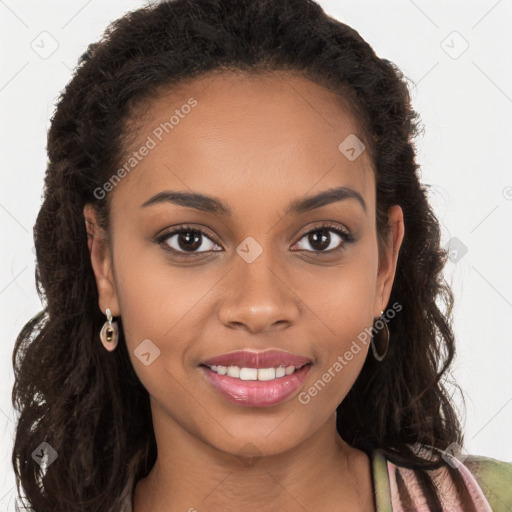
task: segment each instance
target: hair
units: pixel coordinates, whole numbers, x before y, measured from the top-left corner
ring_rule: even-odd
[[[119,346],[112,354],[103,348],[97,337],[105,319],[98,307],[98,294],[89,254],[83,207],[89,203],[97,210],[100,225],[109,233],[109,195],[99,200],[93,192],[112,176],[126,153],[130,122],[138,105],[157,97],[158,92],[213,72],[232,70],[250,75],[283,70],[305,77],[350,100],[373,164],[376,186],[376,222],[380,251],[389,233],[386,211],[397,203],[404,212],[405,234],[399,254],[390,301],[403,307],[390,324],[390,347],[382,363],[368,356],[355,383],[337,410],[337,431],[346,442],[368,454],[380,448],[394,463],[416,469],[432,510],[441,510],[441,502],[429,471],[446,465],[439,452],[454,442],[463,445],[461,426],[444,382],[456,351],[451,322],[453,294],[442,273],[448,254],[440,245],[440,225],[427,199],[427,188],[420,183],[414,140],[421,130],[419,116],[412,108],[407,80],[394,63],[379,57],[357,31],[326,14],[313,0],[179,0],[157,3],[128,13],[108,26],[99,42],[90,44],[57,102],[47,140],[48,159],[42,204],[34,228],[37,291],[44,309],[28,322],[18,335],[12,358],[15,378],[11,401],[19,414],[12,457],[18,491],[22,484],[30,510],[59,512],[120,510],[122,492],[131,474],[137,480],[147,476],[156,459],[157,449],[148,394],[131,365],[120,318]],[[34,461],[32,453],[45,440],[59,455],[45,472]],[[432,456],[424,456],[414,447],[419,445],[433,447]],[[461,493],[458,473],[448,466]],[[407,491],[400,486],[403,503],[408,503]]]

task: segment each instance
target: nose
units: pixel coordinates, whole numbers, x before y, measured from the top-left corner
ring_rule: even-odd
[[[224,284],[225,287],[221,306],[219,310],[219,320],[228,327],[234,329],[242,329],[254,334],[286,328],[294,324],[300,314],[300,301],[288,282],[287,273],[264,256],[265,250],[252,264],[240,259]]]

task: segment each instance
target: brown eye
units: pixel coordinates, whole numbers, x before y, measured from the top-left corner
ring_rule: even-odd
[[[325,225],[327,226],[320,226],[306,233],[301,239],[306,241],[301,249],[311,252],[335,252],[344,249],[346,245],[350,243],[354,240],[352,235],[337,226]],[[300,240],[297,244],[301,244]]]
[[[180,254],[195,254],[218,250],[218,245],[203,231],[197,228],[181,227],[160,236],[157,241],[162,244],[164,244],[170,248],[170,250]]]

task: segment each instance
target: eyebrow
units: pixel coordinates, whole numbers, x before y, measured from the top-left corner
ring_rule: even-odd
[[[164,190],[155,195],[146,201],[141,205],[142,208],[161,203],[170,202],[185,207],[189,207],[212,214],[220,214],[229,217],[233,216],[230,208],[218,198],[212,197],[198,193],[194,193]],[[286,210],[285,215],[298,215],[327,205],[336,202],[349,199],[355,199],[362,207],[366,214],[367,209],[366,204],[362,196],[352,188],[342,187],[331,188],[314,195],[301,198],[292,202]]]

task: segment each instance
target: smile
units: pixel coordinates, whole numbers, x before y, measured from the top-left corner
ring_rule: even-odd
[[[210,367],[202,364],[199,368],[208,381],[223,399],[241,406],[256,407],[266,407],[280,404],[299,392],[312,366],[309,362],[298,369],[293,366],[272,368],[255,368],[228,366],[216,366]]]

